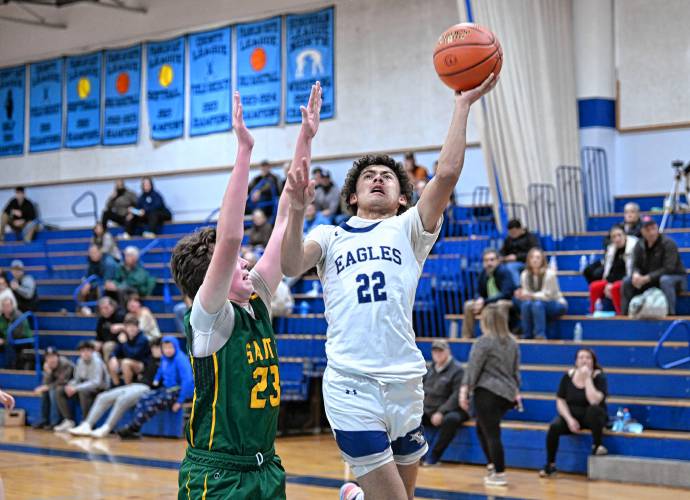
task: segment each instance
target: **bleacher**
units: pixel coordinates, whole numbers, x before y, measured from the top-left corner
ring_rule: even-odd
[[[675,319],[690,319],[690,293],[679,299],[678,312],[686,317],[642,322],[625,318],[594,318],[587,316],[589,309],[587,285],[579,270],[581,256],[602,255],[602,238],[611,225],[622,220],[622,206],[629,198],[615,199],[616,213],[589,217],[586,233],[570,234],[549,248],[558,265],[560,285],[569,302],[568,314],[550,326],[551,341],[520,341],[525,412],[510,411],[503,429],[507,466],[537,468],[543,466],[545,435],[548,423],[555,415],[555,393],[561,376],[573,362],[578,347],[593,347],[608,375],[610,393],[608,404],[610,415],[619,407],[629,407],[633,417],[646,427],[642,434],[607,433],[603,441],[611,454],[678,459],[690,457],[690,369],[659,370],[652,354],[661,335]],[[428,360],[433,337],[458,335],[462,320],[462,301],[471,295],[479,268],[479,258],[484,247],[497,244],[497,235],[487,207],[456,207],[426,264],[418,290],[414,316],[419,346]],[[8,242],[0,246],[0,267],[7,268],[14,257],[24,260],[28,272],[37,278],[41,304],[39,316],[39,352],[51,345],[76,358],[76,343],[93,335],[97,318],[75,314],[74,291],[84,273],[90,229],[43,231],[32,244]],[[293,314],[277,321],[278,350],[281,358],[281,382],[284,401],[305,400],[310,377],[319,376],[325,365],[325,323],[322,297],[313,284],[316,276],[307,276],[293,287],[296,312],[303,301],[309,305],[309,314]],[[145,267],[159,280],[152,296],[143,301],[156,314],[162,333],[177,335],[171,306],[180,299],[179,291],[171,279],[168,264],[171,249],[179,238],[200,225],[195,223],[170,223],[156,242],[140,238],[119,242],[120,246],[133,245],[148,249],[142,259]],[[40,398],[31,391],[38,383],[36,372],[0,370],[0,386],[15,395],[19,407],[26,409],[29,423],[39,416]],[[558,460],[559,470],[585,473],[591,438],[571,435],[562,439]],[[460,431],[442,459],[475,463],[485,463],[472,423]],[[678,242],[686,266],[690,267],[690,230],[682,218],[675,218],[666,233]],[[676,336],[664,345],[663,360],[677,359],[688,355],[688,338]],[[466,360],[473,341],[451,337],[452,352],[460,361]],[[644,210],[663,205],[661,197],[634,197]],[[578,321],[583,327],[583,342],[573,342],[573,330]],[[150,434],[162,434],[160,429],[148,428]]]

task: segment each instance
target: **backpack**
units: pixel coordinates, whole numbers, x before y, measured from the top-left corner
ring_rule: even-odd
[[[665,317],[668,313],[668,304],[667,299],[663,292],[658,288],[654,287],[647,290],[640,295],[636,296],[630,301],[629,308],[629,316],[638,319],[656,319]]]

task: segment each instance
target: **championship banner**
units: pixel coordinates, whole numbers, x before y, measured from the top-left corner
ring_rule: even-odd
[[[100,143],[101,128],[100,123],[101,93],[102,53],[101,51],[90,54],[66,58],[67,112],[67,122],[65,146],[69,148],[78,148],[96,145]]]
[[[30,65],[29,151],[32,153],[37,152],[56,150],[62,146],[63,89],[64,69],[64,59],[59,58],[38,62]]]
[[[138,140],[140,117],[141,67],[142,45],[127,48],[114,50],[106,50],[105,55],[105,101],[103,145],[109,145],[135,144]]]
[[[254,127],[276,125],[280,123],[281,102],[281,17],[276,17],[256,22],[237,25],[237,87],[241,95],[244,119],[247,127]]]
[[[22,66],[0,69],[0,102],[1,106],[0,117],[0,156],[22,155],[24,153],[25,93],[26,67]]]
[[[334,8],[328,8],[320,11],[296,15],[288,15],[286,19],[287,69],[287,99],[285,119],[286,123],[295,123],[301,121],[300,106],[307,104],[312,86],[317,79],[321,82],[323,99],[321,111],[321,119],[333,118],[334,114],[334,82],[333,53],[334,31],[333,26]]]
[[[190,100],[191,118],[189,135],[196,136],[220,132],[230,130],[232,125],[231,70],[231,29],[228,27],[215,30],[193,34],[189,34],[190,54]]]
[[[184,96],[185,40],[183,36],[174,39],[158,42],[147,42],[147,91],[148,113],[152,140],[166,140],[181,137],[184,133]]]

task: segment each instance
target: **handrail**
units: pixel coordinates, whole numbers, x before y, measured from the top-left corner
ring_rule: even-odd
[[[154,239],[148,244],[139,251],[139,257],[140,259],[146,255],[149,251],[160,244],[160,239]]]
[[[211,223],[214,216],[219,213],[221,208],[219,207],[217,208],[215,208],[204,220],[204,224],[208,224]]]
[[[581,232],[585,231],[585,201],[583,193],[583,173],[581,168],[577,166],[569,166],[561,165],[556,170],[556,185],[558,188],[558,207],[560,227],[561,232],[567,234]]]
[[[73,293],[73,298],[78,309],[85,306],[89,306],[96,305],[98,301],[85,301],[83,302],[79,300],[79,294],[85,285],[98,282],[100,288],[101,284],[101,279],[97,274],[92,274],[82,281],[75,289]]]
[[[674,320],[658,341],[653,353],[654,359],[657,366],[662,369],[671,369],[690,362],[690,356],[663,364],[660,359],[660,354],[664,343],[670,335],[676,328],[681,326],[684,327],[688,336],[688,341],[690,344],[690,322],[683,320]]]
[[[39,352],[39,339],[38,320],[36,315],[31,311],[27,311],[21,315],[12,323],[8,326],[7,334],[8,344],[12,348],[8,349],[8,353],[13,359],[15,355],[13,347],[15,345],[33,344],[35,352],[34,359],[37,378],[40,380],[41,376],[41,364]],[[32,338],[14,339],[13,334],[16,329],[28,318],[31,318],[33,327]]]
[[[85,191],[72,203],[71,208],[72,213],[76,217],[83,217],[94,216],[94,223],[98,223],[98,208],[97,197],[93,191]],[[77,212],[77,205],[86,198],[91,198],[93,210],[92,212]]]
[[[585,203],[586,217],[597,214],[610,213],[612,210],[612,201],[607,156],[606,152],[603,148],[595,147],[582,147],[581,152],[582,169],[584,189],[583,190]]]

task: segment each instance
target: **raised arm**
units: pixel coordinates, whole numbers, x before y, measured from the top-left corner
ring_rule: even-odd
[[[285,189],[280,197],[274,227],[263,254],[255,266],[255,270],[259,273],[265,282],[272,294],[274,294],[283,276],[280,263],[281,253],[281,246],[286,229],[288,221],[289,200]]]
[[[235,92],[233,98],[233,125],[238,141],[237,156],[233,170],[222,201],[217,227],[215,247],[211,261],[199,291],[201,304],[206,313],[213,314],[220,310],[227,299],[244,233],[244,215],[248,186],[248,177],[251,153],[254,145],[254,140],[244,124],[239,93]]]
[[[430,233],[434,230],[445,208],[456,185],[463,167],[466,142],[466,135],[467,123],[470,106],[489,91],[494,88],[498,80],[492,73],[479,87],[462,93],[456,93],[454,112],[446,139],[441,150],[435,175],[425,188],[417,204],[418,209],[424,229]]]
[[[280,260],[282,272],[288,276],[297,276],[315,265],[321,256],[321,248],[316,242],[309,242],[303,245],[303,226],[305,209],[313,201],[315,194],[315,182],[309,180],[309,168],[311,160],[311,142],[317,131],[319,125],[322,94],[320,83],[316,82],[312,87],[309,101],[306,107],[301,107],[302,117],[302,124],[298,138],[294,155],[284,190],[289,202],[287,222],[281,247]]]

